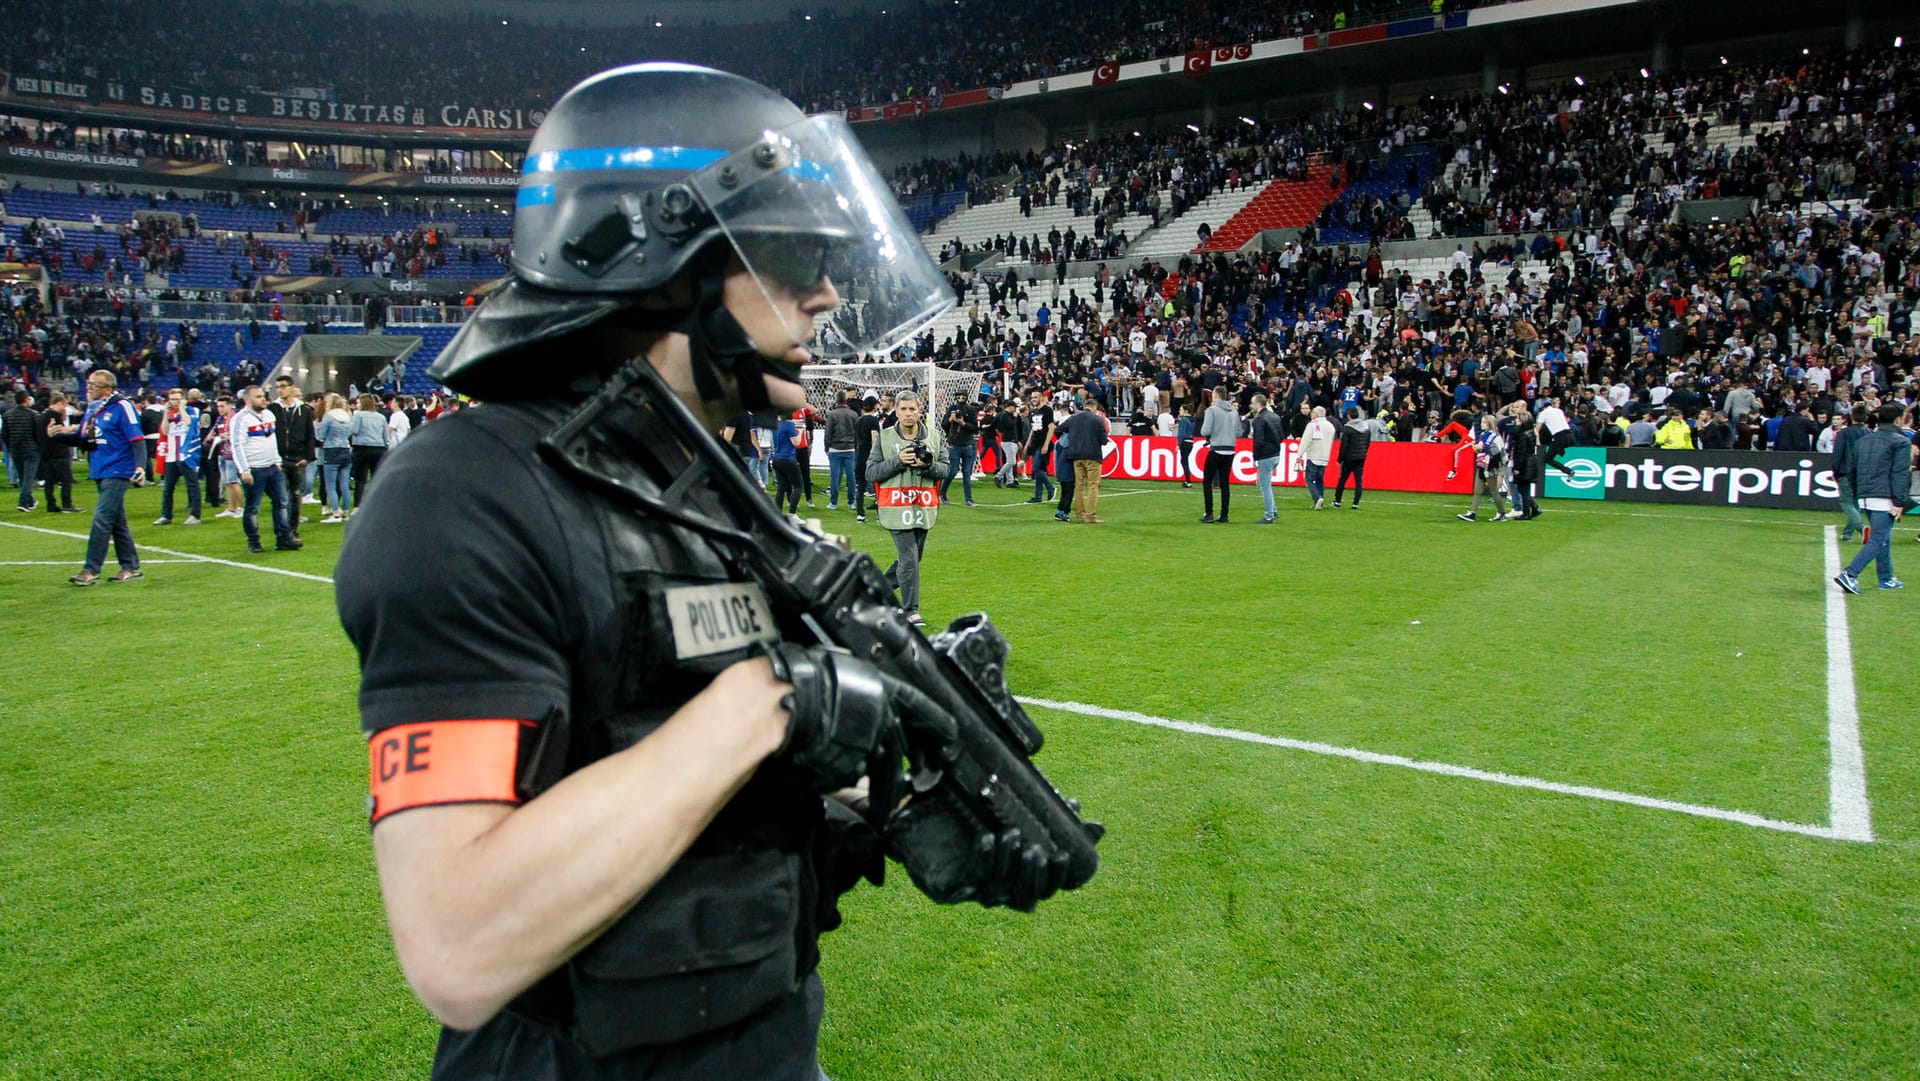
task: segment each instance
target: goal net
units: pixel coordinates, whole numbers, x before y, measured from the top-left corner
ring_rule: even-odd
[[[869,394],[877,396],[907,390],[915,391],[927,404],[928,413],[933,413],[952,401],[956,394],[963,394],[969,402],[976,398],[982,378],[982,374],[941,368],[929,362],[895,362],[889,363],[809,364],[802,369],[801,378],[810,406],[822,412],[831,407],[837,394],[843,392],[853,399]]]

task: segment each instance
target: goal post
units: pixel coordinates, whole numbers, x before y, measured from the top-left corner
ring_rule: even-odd
[[[831,407],[837,394],[844,392],[852,400],[871,393],[877,396],[910,389],[922,398],[928,415],[935,418],[958,391],[970,401],[976,397],[982,377],[980,373],[942,368],[931,361],[832,364],[810,363],[802,367],[800,378],[810,406],[822,414]],[[812,448],[813,465],[824,468],[826,462],[824,440],[815,440],[819,445]]]

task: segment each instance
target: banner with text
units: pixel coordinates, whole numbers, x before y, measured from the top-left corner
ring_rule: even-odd
[[[438,196],[460,194],[495,194],[507,200],[517,188],[519,177],[511,172],[452,174],[234,166],[216,162],[191,162],[20,145],[0,145],[0,172],[115,180],[122,183],[146,183],[159,186],[241,188],[294,188],[349,192],[359,191],[402,192]]]
[[[1644,448],[1607,448],[1604,457],[1604,471],[1598,480],[1604,500],[1832,511],[1837,510],[1839,493],[1831,468],[1831,455],[1813,452],[1721,451],[1667,451]],[[1579,471],[1591,485],[1591,470],[1583,466]]]
[[[1466,467],[1449,481],[1456,443],[1373,443],[1366,460],[1364,482],[1369,490],[1450,493],[1466,494],[1471,492],[1471,467]],[[1104,478],[1170,481],[1202,479],[1209,448],[1204,440],[1193,441],[1186,457],[1186,476],[1182,477],[1179,441],[1171,437],[1122,435],[1109,438],[1101,470]],[[1283,442],[1275,484],[1293,487],[1304,487],[1304,460],[1300,458],[1298,441]],[[1257,470],[1250,440],[1239,440],[1229,475],[1235,484],[1256,484]],[[1327,482],[1330,487],[1338,474],[1338,443],[1327,469]]]
[[[339,101],[295,94],[276,94],[237,90],[209,92],[195,88],[144,85],[113,80],[50,78],[13,73],[0,73],[0,100],[129,108],[157,114],[245,119],[310,121],[382,127],[434,128],[529,133],[545,120],[545,110],[500,103],[428,103]]]

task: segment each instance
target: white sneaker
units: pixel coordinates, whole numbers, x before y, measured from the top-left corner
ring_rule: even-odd
[[[301,501],[306,504],[317,504],[322,503],[322,498],[312,495],[308,495]]]
[[[202,524],[200,516],[190,516],[182,523],[187,526],[196,526]]]
[[[1324,499],[1315,499],[1312,510],[1322,510],[1324,506]]]
[[[172,520],[167,517],[157,518],[152,524],[158,526],[170,525]]]

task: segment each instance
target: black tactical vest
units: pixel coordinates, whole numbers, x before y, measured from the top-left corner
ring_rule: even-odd
[[[597,1057],[684,1041],[741,1021],[796,993],[817,964],[819,880],[815,851],[823,815],[821,799],[798,773],[774,760],[762,766],[679,861],[628,913],[567,964],[509,1005],[509,1013],[562,1030]],[[599,547],[579,557],[604,559],[617,607],[617,631],[586,644],[575,673],[571,722],[545,732],[529,779],[530,797],[566,775],[642,741],[726,667],[748,657],[752,646],[793,632],[762,592],[714,542],[674,524],[654,520],[596,490],[582,496],[579,480],[551,462],[557,506],[582,508],[592,527],[564,526]],[[622,432],[593,434],[568,457],[600,472],[622,473]],[[545,407],[527,407],[542,437],[564,413]]]

